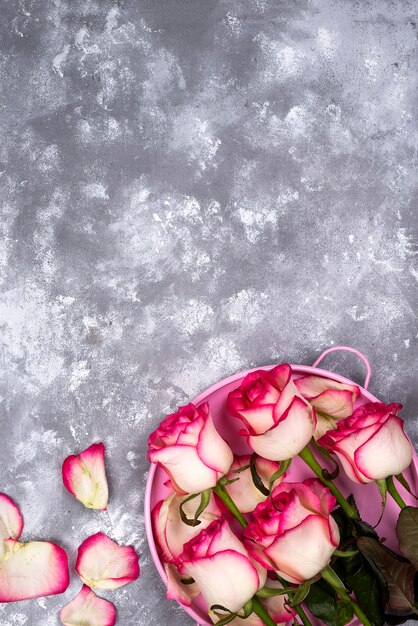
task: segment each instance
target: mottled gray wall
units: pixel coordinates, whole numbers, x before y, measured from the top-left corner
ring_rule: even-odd
[[[1,427],[0,488],[19,501],[25,517],[24,538],[52,538],[64,544],[73,564],[76,547],[89,534],[101,529],[120,541],[134,544],[141,553],[141,581],[106,595],[116,602],[121,626],[189,625],[192,621],[167,600],[147,551],[142,514],[146,466],[146,438],[164,414],[224,376],[251,366],[282,361],[310,364],[323,348],[342,342],[365,351],[374,366],[371,390],[383,399],[404,402],[409,431],[417,442],[417,306],[418,302],[417,219],[413,199],[415,159],[415,5],[410,1],[257,0],[1,0],[1,141],[0,145],[1,219]],[[107,445],[111,498],[108,513],[86,511],[61,487],[60,468],[64,456],[102,439]],[[58,609],[80,588],[76,578],[64,596],[0,607],[0,626],[56,626]],[[333,357],[328,365],[361,381],[362,371],[352,357]]]

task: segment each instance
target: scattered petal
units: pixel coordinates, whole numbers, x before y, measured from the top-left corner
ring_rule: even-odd
[[[92,444],[92,445],[78,455],[71,455],[65,459],[62,469],[63,481],[66,488],[71,493],[88,508],[94,509],[105,510],[108,502],[108,487],[105,470],[104,453],[105,449],[103,443]]]
[[[5,494],[0,493],[0,561],[4,558],[5,552],[5,546],[3,545],[3,541],[10,538],[16,540],[18,540],[21,534],[23,526],[23,518],[18,508],[11,498]]]
[[[85,540],[78,549],[78,554],[76,564],[76,570],[79,575],[85,584],[92,588],[107,589],[115,589],[133,581],[137,579],[139,575],[139,568],[138,557],[135,550],[132,546],[120,546],[104,534],[99,532]]]
[[[20,543],[12,539],[4,541],[5,551],[4,557],[0,564],[0,602],[12,602],[64,593],[69,584],[69,576],[67,555],[62,548],[52,543],[35,541],[27,543]]]
[[[76,597],[60,610],[60,620],[64,626],[114,626],[116,619],[116,610],[114,606],[111,602],[99,597],[85,584]]]

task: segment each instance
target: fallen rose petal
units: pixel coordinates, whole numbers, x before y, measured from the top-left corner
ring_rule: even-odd
[[[136,552],[132,546],[120,546],[104,534],[99,532],[85,540],[78,549],[78,554],[75,569],[85,584],[92,588],[107,589],[115,589],[131,582],[138,578],[140,569]]]
[[[113,626],[116,622],[116,610],[114,604],[97,596],[87,585],[84,585],[76,597],[60,610],[60,620],[64,626]]]
[[[102,510],[106,509],[108,501],[108,487],[105,470],[104,453],[104,447],[103,443],[92,444],[92,445],[78,455],[71,455],[65,459],[62,468],[63,481],[66,488],[71,493],[88,508]]]
[[[20,538],[23,526],[23,518],[18,508],[11,498],[5,494],[0,493],[0,562],[4,557],[6,548],[3,544],[3,541],[10,538],[16,540]]]
[[[67,555],[62,548],[52,543],[35,541],[27,543],[20,543],[12,539],[4,541],[5,551],[4,557],[0,564],[0,602],[12,602],[64,593],[69,584],[69,576]]]

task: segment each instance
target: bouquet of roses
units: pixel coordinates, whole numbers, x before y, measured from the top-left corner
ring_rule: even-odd
[[[152,514],[153,530],[167,575],[167,596],[188,607],[199,593],[205,599],[211,620],[217,625],[272,626],[291,620],[309,625],[313,616],[330,626],[344,626],[356,616],[365,626],[401,623],[407,619],[417,619],[418,605],[414,584],[418,579],[418,509],[406,505],[397,488],[398,483],[411,492],[403,473],[412,462],[413,450],[398,413],[402,407],[398,404],[369,403],[353,410],[360,388],[318,376],[294,378],[290,365],[284,364],[267,371],[261,370],[248,374],[238,388],[228,394],[224,419],[240,419],[250,454],[237,456],[216,430],[208,404],[183,406],[174,414],[167,416],[149,438],[149,460],[164,467],[171,494],[155,506]],[[367,521],[362,519],[353,497],[345,498],[338,486],[338,472],[344,472],[353,482],[361,485],[374,482],[381,495],[382,517],[388,493],[401,508],[396,527],[400,555],[385,547],[385,541]],[[306,465],[306,480],[292,483],[292,460],[298,456]]]

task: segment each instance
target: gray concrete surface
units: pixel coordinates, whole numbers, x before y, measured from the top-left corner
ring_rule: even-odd
[[[1,123],[0,168],[2,218],[0,224],[1,422],[0,489],[17,499],[25,518],[24,538],[51,538],[65,545],[73,565],[76,548],[86,536],[101,529],[120,541],[134,544],[141,553],[141,580],[106,596],[116,602],[121,626],[188,626],[192,621],[174,604],[167,601],[147,549],[143,524],[147,436],[165,414],[219,379],[249,366],[286,361],[309,364],[327,346],[343,343],[364,350],[374,366],[371,390],[385,401],[402,401],[410,435],[417,441],[417,213],[413,202],[415,158],[415,4],[409,1],[301,0],[95,0],[2,0],[1,5]],[[111,496],[108,513],[86,511],[63,489],[59,472],[63,458],[99,439],[106,443]],[[0,626],[56,626],[59,609],[80,587],[76,576],[65,596],[0,606]],[[352,357],[332,357],[326,365],[361,381],[363,368]]]

